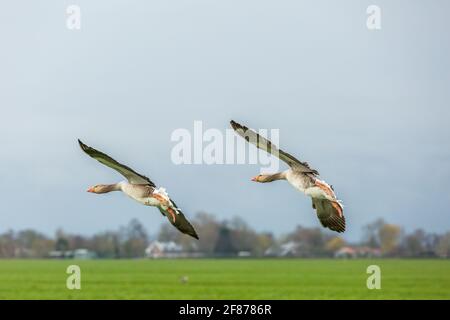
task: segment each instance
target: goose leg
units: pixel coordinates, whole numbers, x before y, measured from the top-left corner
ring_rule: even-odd
[[[176,216],[174,210],[172,208],[168,208],[167,211],[171,214],[173,222],[175,223],[176,219]]]
[[[167,207],[170,206],[169,200],[165,198],[158,194],[153,194],[152,197],[156,199],[160,202],[160,205],[163,205]]]

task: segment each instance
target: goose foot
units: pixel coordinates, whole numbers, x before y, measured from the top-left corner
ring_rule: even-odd
[[[159,204],[167,207],[170,206],[169,200],[160,195],[156,194],[153,194],[152,197],[156,199],[161,203]]]
[[[171,214],[173,222],[175,223],[176,219],[176,216],[174,210],[172,208],[168,208],[167,211]]]

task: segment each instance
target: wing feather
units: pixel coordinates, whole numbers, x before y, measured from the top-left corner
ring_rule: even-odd
[[[311,168],[307,162],[302,162],[297,159],[293,156],[288,153],[283,151],[273,144],[267,139],[263,137],[254,131],[232,120],[230,123],[235,132],[242,137],[248,142],[254,145],[258,148],[267,152],[277,157],[281,160],[288,164],[290,167],[305,173],[310,173],[315,175],[319,175],[318,171]]]
[[[138,173],[129,167],[118,162],[106,154],[84,144],[82,141],[78,140],[80,146],[83,151],[91,157],[95,159],[101,163],[117,171],[127,179],[129,183],[134,184],[142,184],[149,185],[153,187],[156,187],[154,183],[147,177]]]
[[[346,227],[346,223],[344,215],[338,211],[331,201],[324,199],[316,199],[312,198],[313,206],[316,210],[317,215],[323,227],[329,228],[331,230],[338,232],[344,232]]]
[[[196,239],[200,239],[199,238],[194,228],[187,218],[185,216],[181,210],[176,205],[174,201],[170,200],[174,207],[178,212],[175,215],[175,221],[174,221],[170,212],[166,209],[159,207],[158,208],[163,215],[166,216],[170,223],[175,227],[181,232],[185,234],[189,235]]]

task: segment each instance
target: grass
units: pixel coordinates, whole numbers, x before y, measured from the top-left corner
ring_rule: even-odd
[[[89,260],[82,261],[66,260],[59,261],[39,260],[0,260],[0,299],[450,299],[450,261],[442,260],[346,260],[256,259],[214,260],[210,259],[188,260]],[[66,285],[66,267],[75,263],[81,267],[81,290],[67,290]],[[380,290],[369,290],[366,286],[366,267],[372,264],[380,265],[382,277]],[[189,276],[187,284],[180,281],[181,276]]]

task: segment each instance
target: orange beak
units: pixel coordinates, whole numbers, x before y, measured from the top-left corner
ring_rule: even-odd
[[[89,187],[91,188],[87,189],[87,192],[94,193],[94,187]]]

